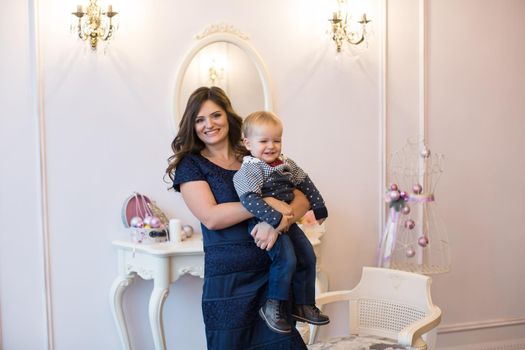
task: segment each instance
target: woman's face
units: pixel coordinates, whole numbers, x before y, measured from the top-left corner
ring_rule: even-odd
[[[219,106],[211,100],[206,100],[202,105],[195,119],[195,131],[199,139],[207,146],[217,145],[223,142],[228,142],[229,125],[226,112]]]

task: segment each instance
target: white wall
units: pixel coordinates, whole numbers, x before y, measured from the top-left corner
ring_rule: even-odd
[[[30,54],[28,6],[26,2],[12,1],[8,2],[2,1],[0,5],[0,45],[1,52],[0,77],[0,160],[0,222],[2,223],[0,253],[0,348],[9,349],[43,349],[46,343],[44,288],[39,194],[40,190],[38,152],[38,138],[37,119],[34,115],[33,77],[30,67]]]
[[[325,32],[333,4],[324,1],[250,2],[237,0],[209,1],[113,1],[120,14],[120,30],[105,56],[90,53],[86,43],[77,43],[67,31],[75,1],[41,0],[40,25],[46,129],[50,258],[54,349],[116,349],[120,346],[108,305],[108,291],[116,272],[116,255],[110,240],[125,236],[119,216],[123,200],[134,190],[150,195],[170,215],[197,226],[179,195],[167,191],[162,179],[171,140],[175,75],[184,55],[195,44],[194,36],[210,24],[221,22],[232,24],[250,36],[250,40],[265,62],[272,79],[275,111],[285,120],[285,150],[308,170],[329,203],[330,217],[323,245],[323,266],[330,276],[331,289],[350,288],[357,282],[361,266],[373,264],[379,227],[380,169],[380,59],[381,27],[377,22],[368,48],[338,55]],[[525,16],[521,1],[439,1],[430,2],[429,112],[428,119],[430,147],[447,155],[447,170],[438,188],[439,206],[448,224],[453,250],[453,272],[434,278],[434,299],[445,311],[443,325],[454,325],[461,332],[440,334],[446,346],[478,339],[462,329],[464,323],[525,317],[520,297],[525,284],[518,276],[507,286],[510,275],[521,276],[518,261],[519,216],[523,211],[523,187],[518,177],[525,169],[519,150],[523,149],[523,90],[518,83],[523,80],[523,27],[517,25]],[[40,217],[37,116],[34,112],[31,57],[33,41],[28,40],[28,2],[2,1],[2,53],[2,97],[2,141],[1,222],[24,221],[24,233],[11,237],[9,226],[3,229],[0,262],[0,316],[3,349],[47,349]],[[388,2],[388,148],[392,149],[417,131],[417,21],[417,0],[398,0]],[[200,306],[201,280],[186,276],[173,285],[164,309],[168,348],[197,349],[205,347]],[[153,346],[147,319],[147,304],[152,282],[138,280],[126,291],[125,302],[134,348],[149,349]],[[505,35],[487,34],[499,53],[490,57],[481,36],[483,23],[504,17],[508,20]],[[371,19],[380,18],[380,0],[365,2]],[[342,326],[335,321],[320,334],[326,336],[342,333]],[[504,296],[503,301],[488,307],[484,301],[494,295]],[[489,136],[479,125],[488,125],[493,131]],[[489,329],[487,342],[499,337]],[[483,168],[487,161],[496,162],[497,167]],[[459,291],[467,291],[468,298],[458,298]],[[490,200],[503,196],[501,203]],[[510,332],[516,338],[521,330]]]
[[[434,276],[433,291],[434,302],[443,308],[444,314],[438,337],[438,346],[460,346],[471,343],[495,342],[501,346],[525,335],[525,305],[522,300],[525,290],[525,276],[521,262],[521,242],[524,232],[521,223],[525,208],[524,200],[525,186],[522,180],[525,169],[525,157],[519,153],[525,148],[525,90],[522,85],[525,78],[525,26],[525,2],[518,0],[493,1],[464,0],[460,1],[436,0],[427,2],[427,102],[428,113],[425,119],[428,142],[431,150],[445,154],[445,170],[436,189],[436,203],[447,224],[452,254],[452,268],[450,273]],[[389,68],[388,73],[389,147],[393,150],[403,143],[408,131],[414,132],[418,127],[419,79],[418,42],[418,8],[424,1],[414,0],[388,1],[388,46]],[[494,349],[497,345],[486,345],[485,349]],[[519,343],[525,347],[523,338]]]
[[[440,190],[444,194],[450,194],[447,199],[443,198],[443,213],[448,219],[453,249],[454,268],[450,276],[441,276],[435,281],[436,301],[448,306],[445,324],[455,324],[485,322],[505,325],[516,319],[522,326],[485,329],[468,335],[478,340],[502,340],[525,335],[525,274],[523,270],[521,242],[524,236],[523,224],[525,185],[523,178],[525,171],[525,157],[521,154],[525,146],[525,91],[523,83],[525,78],[525,25],[525,2],[517,0],[493,1],[472,1],[433,1],[430,6],[429,137],[447,156],[447,173]]]

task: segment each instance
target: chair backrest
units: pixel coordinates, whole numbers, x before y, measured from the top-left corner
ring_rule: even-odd
[[[351,334],[380,336],[396,340],[400,331],[406,326],[425,317],[432,305],[430,290],[431,278],[426,276],[408,272],[382,268],[364,267],[359,284],[348,293],[350,319],[349,324]]]

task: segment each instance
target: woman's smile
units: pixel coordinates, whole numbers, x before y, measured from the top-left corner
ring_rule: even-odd
[[[208,100],[203,103],[195,120],[195,131],[199,139],[207,145],[214,145],[228,140],[229,126],[226,112],[219,106],[211,100]]]

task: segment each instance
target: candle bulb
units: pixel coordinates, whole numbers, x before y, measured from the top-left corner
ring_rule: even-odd
[[[337,12],[333,12],[333,21],[336,21],[338,19]]]
[[[78,13],[83,12],[82,9],[82,5],[77,5],[77,11],[76,12]]]
[[[181,242],[182,240],[182,228],[181,221],[177,219],[170,219],[169,222],[169,238],[170,242],[175,243]]]
[[[113,12],[112,5],[108,5],[107,13],[108,11],[108,13]]]

